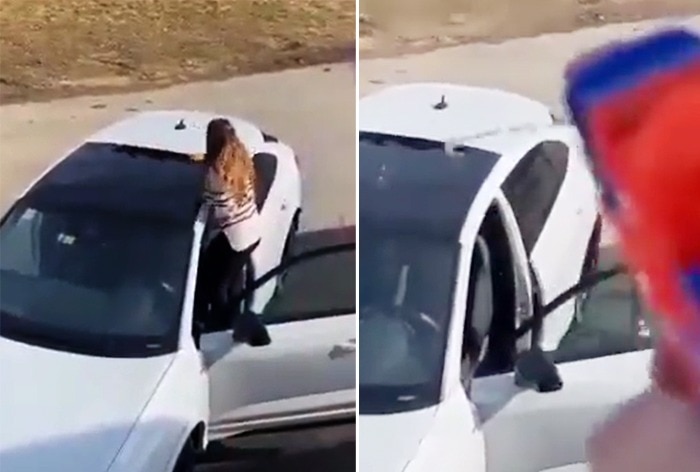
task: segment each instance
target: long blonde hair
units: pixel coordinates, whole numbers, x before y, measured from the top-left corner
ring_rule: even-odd
[[[252,158],[248,150],[240,139],[229,121],[222,118],[212,120],[208,125],[206,142],[207,146],[204,162],[209,168],[213,169],[220,178],[226,188],[233,196],[235,202],[240,205],[244,204],[255,191],[255,171]]]

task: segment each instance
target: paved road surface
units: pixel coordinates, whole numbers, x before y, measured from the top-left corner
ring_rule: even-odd
[[[428,53],[393,58],[364,60],[360,62],[360,96],[390,85],[411,82],[434,81],[502,88],[519,93],[547,103],[557,114],[562,112],[560,100],[562,84],[562,72],[567,61],[578,53],[605,42],[633,34],[660,25],[679,21],[691,27],[700,28],[700,15],[682,20],[663,20],[631,24],[620,24],[581,30],[573,33],[549,34],[533,38],[514,39],[500,44],[477,43],[441,49]],[[607,230],[604,238],[608,244],[613,241],[613,235]]]
[[[355,216],[355,72],[352,63],[236,78],[224,82],[191,84],[161,90],[103,97],[84,97],[39,104],[15,105],[0,107],[0,210],[4,210],[13,196],[22,190],[41,170],[88,134],[134,110],[161,109],[193,109],[238,115],[253,121],[291,144],[301,157],[304,177],[305,226],[314,228],[332,226],[341,220],[353,224]]]
[[[12,197],[65,149],[75,144],[86,134],[135,109],[190,108],[237,114],[263,125],[289,142],[301,153],[304,162],[306,214],[305,227],[320,227],[333,225],[343,218],[345,222],[355,222],[354,168],[355,135],[353,105],[354,74],[351,65],[343,64],[326,68],[320,67],[232,79],[226,82],[193,84],[157,91],[102,97],[86,97],[41,104],[31,104],[0,107],[0,209],[5,209]],[[427,54],[361,62],[361,94],[390,83],[431,80],[504,87],[545,101],[556,109],[561,84],[560,73],[565,62],[575,52],[642,27],[617,25],[568,35],[552,35],[511,41],[498,45],[477,44],[435,51]],[[349,471],[355,469],[354,424],[290,433],[242,438],[217,445],[200,468],[200,472],[214,471],[319,470]],[[688,22],[700,26],[700,16]]]
[[[331,66],[238,78],[219,83],[192,84],[158,91],[101,97],[85,97],[40,104],[15,105],[0,107],[0,211],[4,212],[13,197],[66,149],[77,144],[81,138],[114,120],[138,109],[196,109],[238,115],[253,121],[291,144],[301,156],[304,179],[305,218],[302,223],[307,229],[337,225],[340,220],[350,224],[355,222],[355,68],[347,63]],[[197,472],[226,472],[295,470],[312,472],[320,470],[355,471],[354,424],[290,433],[242,438],[215,445]]]
[[[663,24],[670,24],[675,20],[659,20],[639,23],[607,25],[603,27],[585,29],[570,33],[547,34],[532,38],[513,39],[499,44],[476,43],[441,49],[428,53],[404,56],[396,58],[374,59],[360,61],[360,95],[365,94],[391,84],[421,81],[435,81],[501,87],[545,102],[560,112],[561,107],[559,102],[562,84],[562,70],[568,60],[574,55],[597,45]],[[700,28],[700,15],[677,21],[692,27]]]

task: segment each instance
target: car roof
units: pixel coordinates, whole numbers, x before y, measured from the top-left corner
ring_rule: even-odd
[[[483,149],[465,146],[455,149],[454,156],[447,153],[443,142],[374,133],[360,133],[359,146],[359,229],[378,226],[393,231],[402,231],[441,239],[458,240],[471,205],[499,160],[500,155]]]
[[[137,113],[102,129],[88,138],[86,142],[102,142],[127,145],[136,147],[165,150],[183,154],[202,154],[205,150],[205,134],[208,123],[213,119],[223,117],[230,121],[243,142],[254,149],[260,143],[264,140],[261,130],[256,126],[244,119],[207,112],[179,110],[160,110]]]
[[[362,98],[359,103],[359,127],[361,131],[472,145],[501,154],[507,150],[515,137],[511,132],[526,127],[547,126],[553,124],[554,118],[549,108],[541,103],[518,94],[498,89],[441,83],[412,83],[387,87]]]
[[[50,169],[29,189],[25,196],[36,204],[76,208],[81,207],[180,222],[193,223],[201,203],[204,171],[203,166],[193,160],[204,153],[206,127],[213,118],[224,117],[230,121],[243,141],[254,151],[267,139],[259,128],[246,120],[234,117],[205,112],[178,110],[160,110],[136,113],[99,130]]]
[[[203,193],[205,167],[191,159],[189,155],[110,143],[87,142],[72,152],[41,177],[26,193],[22,199],[30,205],[39,208],[62,210],[89,210],[117,213],[131,217],[142,217],[169,221],[174,223],[193,224],[200,206]]]

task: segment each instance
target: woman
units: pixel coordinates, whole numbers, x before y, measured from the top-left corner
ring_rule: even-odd
[[[261,222],[256,204],[255,181],[255,173],[252,157],[227,119],[213,119],[207,127],[206,148],[204,163],[207,168],[205,183],[205,199],[211,209],[211,216],[215,235],[206,251],[201,266],[204,278],[198,284],[204,293],[200,293],[199,308],[203,309],[210,304],[215,317],[226,315],[226,319],[231,315],[223,312],[232,294],[238,293],[243,286],[243,269],[247,263],[248,274],[252,273],[250,255],[257,246],[261,238]]]

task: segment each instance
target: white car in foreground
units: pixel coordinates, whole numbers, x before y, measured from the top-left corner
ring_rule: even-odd
[[[204,150],[206,124],[215,116],[193,112],[166,111],[141,113],[98,132],[53,165],[14,203],[0,224],[0,363],[0,462],[2,470],[21,472],[52,470],[83,472],[183,472],[193,470],[196,453],[211,441],[248,431],[290,426],[355,416],[355,230],[351,227],[295,234],[302,203],[299,171],[293,150],[246,121],[229,118],[254,155],[258,179],[258,205],[267,230],[253,255],[257,280],[247,287],[246,306],[240,317],[195,319],[193,304],[201,251],[208,240],[207,209],[202,203],[204,168],[197,160]]]
[[[575,297],[541,319],[541,308],[597,267],[601,226],[596,203],[596,187],[585,163],[582,144],[575,128],[555,121],[547,107],[530,99],[503,91],[443,84],[412,84],[386,88],[359,101],[359,136],[360,340],[358,446],[359,470],[370,472],[535,472],[582,461],[585,436],[605,408],[643,388],[645,364],[637,355],[562,363],[558,374],[550,359],[561,359],[562,340],[572,326],[585,326],[584,296]],[[515,384],[513,370],[532,364],[533,355],[539,365],[535,373],[521,371],[522,388]],[[518,329],[530,324],[535,328],[518,338]]]

